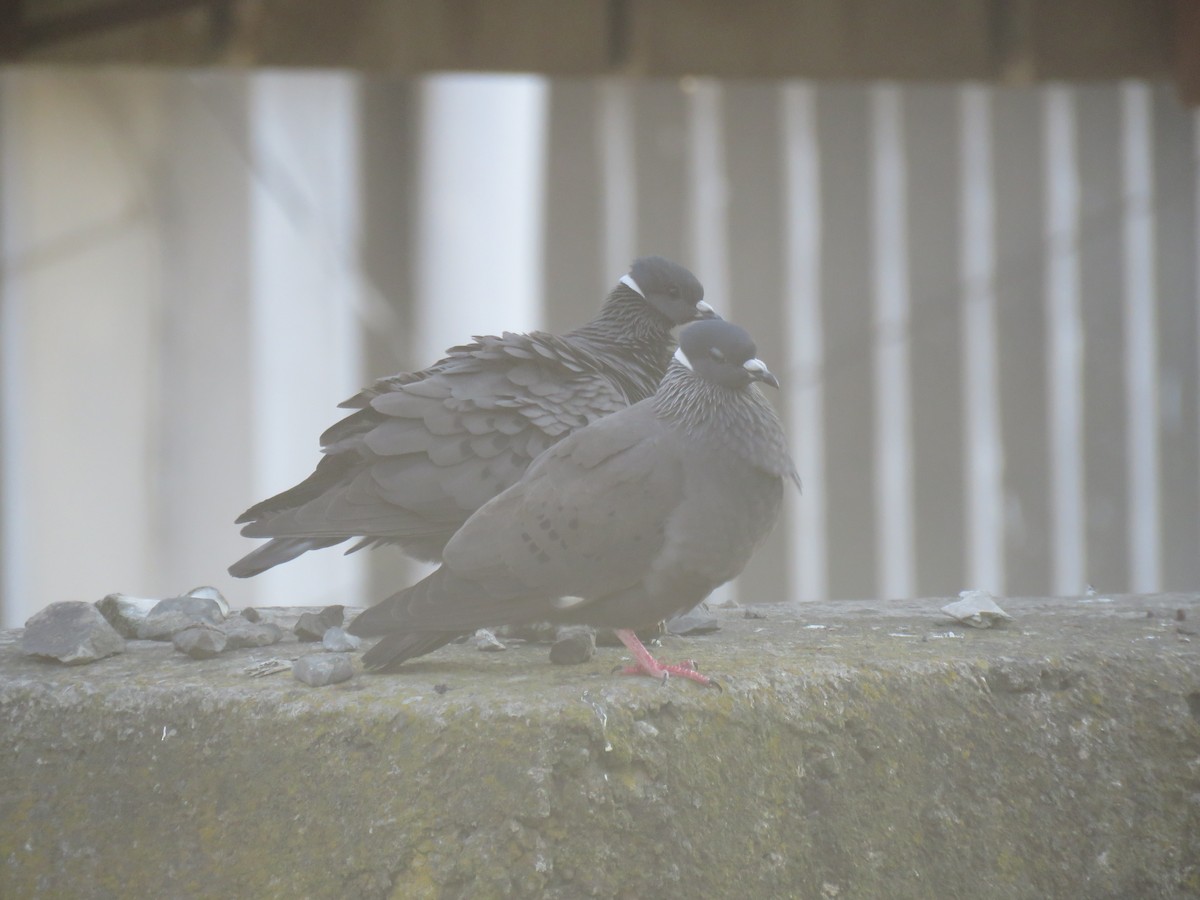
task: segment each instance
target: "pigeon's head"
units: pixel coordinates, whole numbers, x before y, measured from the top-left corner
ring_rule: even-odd
[[[620,279],[621,283],[644,298],[651,307],[664,316],[675,326],[697,320],[718,318],[712,308],[703,299],[703,287],[694,274],[685,267],[659,256],[647,256],[635,260],[629,273]]]
[[[763,382],[778,388],[779,382],[762,361],[757,358],[755,345],[749,334],[741,327],[720,318],[688,325],[681,333],[675,359],[706,381],[734,389],[744,388],[754,382]]]

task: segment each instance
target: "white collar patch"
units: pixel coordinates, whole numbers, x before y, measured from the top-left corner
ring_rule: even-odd
[[[674,358],[688,369],[694,371],[694,369],[690,361],[680,346],[674,353]]]
[[[619,279],[619,283],[623,284],[641,296],[645,299],[645,294],[633,277],[630,274],[626,274]]]

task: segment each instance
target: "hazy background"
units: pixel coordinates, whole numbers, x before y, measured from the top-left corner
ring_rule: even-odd
[[[999,88],[977,85],[459,75],[399,78],[333,73],[32,68],[0,69],[0,537],[0,613],[9,628],[52,600],[95,600],[114,590],[157,597],[213,583],[235,604],[371,603],[412,578],[397,553],[319,551],[248,582],[228,578],[224,568],[252,547],[232,523],[244,507],[307,476],[337,403],[374,377],[432,362],[445,347],[480,332],[567,327],[586,320],[634,256],[660,252],[693,268],[719,312],[749,328],[783,387],[778,397],[806,489],[735,589],[745,601],[950,594],[969,586],[1022,595],[1196,588],[1200,581],[1200,494],[1197,240],[1200,122],[1166,86],[1137,81]]]

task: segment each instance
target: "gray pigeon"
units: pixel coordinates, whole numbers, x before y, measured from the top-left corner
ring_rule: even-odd
[[[360,538],[348,551],[392,543],[418,559],[437,560],[451,537],[474,511],[518,480],[535,457],[574,430],[652,395],[662,378],[675,346],[672,328],[689,321],[716,317],[691,271],[662,257],[637,259],[608,296],[595,320],[561,337],[542,332],[479,337],[472,343],[450,349],[446,357],[425,370],[383,378],[340,405],[357,410],[328,429],[320,438],[324,455],[312,474],[301,483],[250,508],[237,519],[245,536],[272,538],[229,568],[235,577],[250,577],[311,550]]]
[[[755,355],[755,343],[741,327],[718,319],[686,326],[673,361],[654,396],[578,430],[543,453],[519,481],[473,514],[445,547],[442,566],[424,580],[360,614],[347,629],[358,636],[384,636],[363,658],[367,669],[381,669],[427,653],[478,627],[546,621],[612,627],[634,656],[636,665],[627,671],[662,677],[670,673],[709,684],[690,664],[663,666],[642,645],[633,631],[695,606],[715,588],[739,574],[778,516],[786,479],[799,483],[778,417],[753,382],[779,383]]]

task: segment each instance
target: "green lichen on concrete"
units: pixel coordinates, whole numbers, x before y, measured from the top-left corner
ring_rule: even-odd
[[[63,668],[20,656],[14,634],[0,635],[0,896],[574,897],[717,896],[900,898],[908,897],[1195,896],[1200,888],[1200,639],[1186,633],[1200,617],[1197,597],[1176,595],[1087,604],[1072,600],[1005,600],[1016,622],[992,631],[954,630],[939,619],[937,602],[768,608],[765,621],[722,610],[720,633],[700,639],[668,639],[658,653],[667,660],[691,655],[722,681],[724,692],[610,674],[622,651],[605,650],[583,667],[552,667],[543,644],[491,655],[454,645],[386,677],[361,675],[342,685],[312,690],[284,675],[250,680],[242,670],[270,655],[315,652],[295,644],[241,651],[198,663],[162,645],[133,642],[128,653],[84,668]]]

